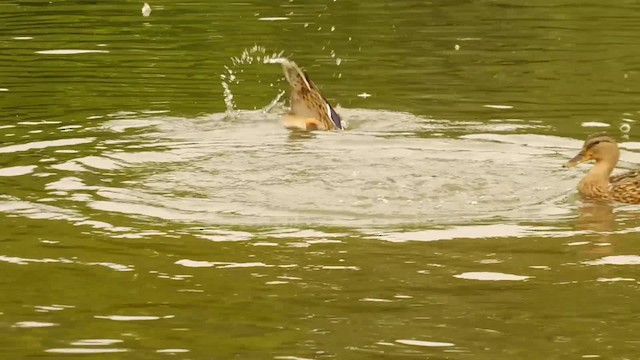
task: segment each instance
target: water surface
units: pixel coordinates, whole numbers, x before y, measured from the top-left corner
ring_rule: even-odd
[[[577,152],[588,133],[607,131],[621,141],[621,170],[636,168],[640,160],[636,132],[638,80],[636,35],[640,10],[635,3],[496,1],[375,2],[354,3],[341,1],[211,3],[192,1],[151,3],[151,17],[141,16],[142,3],[57,1],[7,1],[0,5],[0,195],[0,269],[4,275],[0,280],[0,351],[5,358],[49,357],[225,359],[354,359],[371,358],[498,359],[637,358],[637,306],[640,218],[636,205],[586,205],[577,198],[574,187],[589,166],[566,170],[560,166]],[[286,55],[302,65],[349,124],[347,132],[296,133],[279,124],[287,88],[279,67],[263,60]]]

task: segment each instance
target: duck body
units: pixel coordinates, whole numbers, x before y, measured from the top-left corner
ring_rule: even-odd
[[[297,66],[293,61],[283,60],[281,64],[286,78],[290,85],[290,111],[284,117],[284,125],[289,128],[296,128],[304,130],[343,130],[343,124],[340,117],[304,71]]]
[[[573,167],[583,162],[595,160],[595,164],[578,184],[578,190],[581,196],[586,199],[607,201],[612,200],[625,203],[640,204],[640,172],[636,171],[626,173],[614,176],[611,175],[619,159],[619,149],[617,143],[612,137],[605,135],[595,135],[588,138],[585,142],[581,151],[572,159],[563,166],[568,167]]]
[[[610,192],[613,200],[625,203],[640,204],[640,173],[636,171],[615,176],[610,178]]]

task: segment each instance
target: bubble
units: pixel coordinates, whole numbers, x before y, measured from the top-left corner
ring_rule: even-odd
[[[625,133],[625,134],[630,132],[631,128],[630,124],[626,123],[622,123],[619,128],[621,132]]]

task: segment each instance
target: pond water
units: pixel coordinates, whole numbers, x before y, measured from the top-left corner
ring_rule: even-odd
[[[113,1],[6,1],[0,4],[0,215],[3,230],[0,235],[0,353],[4,359],[92,357],[115,359],[171,358],[176,359],[582,359],[634,359],[640,356],[637,295],[640,287],[640,207],[631,205],[594,205],[581,202],[574,187],[590,166],[564,170],[561,165],[577,153],[587,135],[605,131],[619,139],[622,149],[621,170],[638,168],[640,157],[637,130],[640,67],[638,41],[640,6],[634,2],[512,1],[323,1],[151,2],[151,16],[142,16],[142,3]],[[265,60],[285,55],[303,66],[350,126],[345,132],[289,132],[280,122],[288,89],[280,67]]]

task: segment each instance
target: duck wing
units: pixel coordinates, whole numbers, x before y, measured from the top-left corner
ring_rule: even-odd
[[[635,204],[640,204],[640,171],[634,171],[610,177],[610,192],[614,200],[621,202]]]

